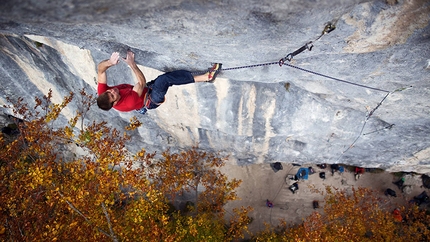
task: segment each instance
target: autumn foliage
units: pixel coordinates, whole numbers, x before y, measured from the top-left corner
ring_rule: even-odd
[[[247,215],[251,208],[238,208],[232,212],[231,220],[225,222],[223,204],[238,198],[233,190],[239,186],[240,181],[227,179],[217,168],[223,166],[224,160],[215,155],[200,151],[196,148],[173,154],[168,151],[163,152],[160,158],[143,150],[131,155],[125,148],[131,137],[126,133],[140,126],[140,122],[135,118],[122,130],[113,129],[105,122],[84,124],[82,117],[86,116],[95,99],[81,90],[79,97],[81,100],[76,115],[65,125],[60,125],[57,121],[62,111],[73,99],[75,95],[71,93],[59,104],[52,103],[51,90],[45,97],[35,99],[36,107],[31,107],[20,99],[12,103],[10,107],[13,111],[14,116],[22,118],[23,122],[17,122],[20,134],[12,138],[4,136],[0,138],[0,178],[2,182],[0,188],[0,240],[5,241],[230,241],[244,236],[249,219]],[[194,193],[192,204],[186,211],[176,209],[172,206],[183,193]],[[80,150],[80,154],[70,154],[70,146]]]
[[[77,113],[65,126],[58,122],[62,112],[75,97],[72,93],[59,104],[52,103],[51,91],[44,97],[35,99],[35,107],[30,107],[21,98],[8,107],[13,111],[19,131],[18,135],[0,137],[0,241],[234,241],[245,237],[250,219],[247,214],[252,208],[239,207],[228,213],[228,221],[223,205],[237,198],[235,190],[240,184],[239,180],[230,180],[217,169],[224,165],[224,160],[215,154],[199,151],[197,147],[178,153],[162,150],[159,155],[142,150],[132,155],[125,147],[132,140],[128,133],[142,124],[134,117],[126,128],[119,130],[112,128],[105,122],[83,123],[94,102],[94,97],[82,91],[78,94],[79,102]],[[370,190],[359,188],[348,190],[336,190],[328,187],[323,212],[317,210],[299,225],[290,225],[284,220],[275,228],[269,226],[263,231],[253,236],[253,241],[430,241],[430,216],[416,207],[400,208],[398,215],[384,207],[384,202]],[[185,207],[178,206],[185,196],[189,198]]]
[[[267,227],[266,230],[255,236],[255,241],[430,241],[430,216],[424,211],[415,206],[408,208],[401,208],[400,212],[403,216],[403,221],[398,221],[390,210],[382,207],[385,202],[378,197],[374,192],[366,188],[353,188],[352,191],[340,190],[334,190],[330,187],[327,187],[327,193],[323,212],[314,212],[299,225],[289,225],[284,221],[281,222],[278,228]]]

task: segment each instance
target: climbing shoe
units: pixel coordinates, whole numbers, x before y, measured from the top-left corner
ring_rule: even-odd
[[[209,69],[208,80],[207,82],[213,83],[215,81],[216,77],[221,70],[222,66],[222,64],[220,63],[216,63],[212,66],[213,67]]]

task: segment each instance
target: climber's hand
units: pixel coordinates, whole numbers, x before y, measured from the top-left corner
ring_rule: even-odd
[[[109,60],[110,65],[112,65],[112,66],[117,64],[119,61],[119,52],[113,52]]]
[[[123,58],[124,61],[130,66],[136,65],[135,64],[134,54],[133,52],[129,50],[128,52],[127,50],[127,54],[126,58]]]

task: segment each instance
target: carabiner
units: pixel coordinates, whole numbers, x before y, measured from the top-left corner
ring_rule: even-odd
[[[279,65],[282,66],[288,59],[289,63],[291,61],[293,57],[292,53],[289,53],[288,55],[281,59],[280,58]]]
[[[334,30],[335,30],[336,26],[333,24],[329,22],[330,23],[327,23],[322,33],[323,35],[331,32]]]

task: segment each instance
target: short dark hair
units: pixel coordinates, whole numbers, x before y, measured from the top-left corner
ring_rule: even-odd
[[[110,100],[109,96],[107,92],[103,92],[105,93],[100,94],[97,99],[97,104],[99,108],[103,110],[108,111],[113,107],[113,104]]]

